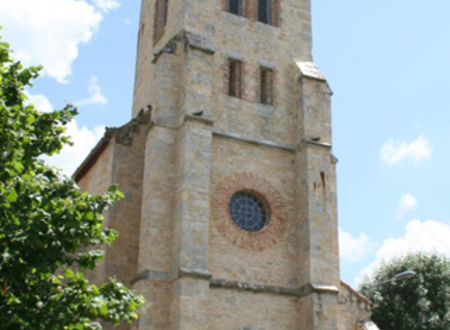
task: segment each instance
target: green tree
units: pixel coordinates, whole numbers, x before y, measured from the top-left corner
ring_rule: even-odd
[[[116,187],[111,187],[107,193],[102,195],[91,195],[80,190],[72,179],[64,176],[57,170],[46,165],[41,159],[43,155],[52,155],[58,153],[64,145],[70,143],[68,137],[64,135],[65,126],[77,112],[73,106],[67,105],[63,110],[50,113],[41,113],[31,104],[27,105],[24,91],[39,74],[40,68],[24,68],[12,59],[9,45],[0,40],[0,328],[4,330],[15,329],[50,330],[73,329],[103,329],[97,319],[117,325],[124,320],[130,322],[137,317],[136,309],[144,303],[143,298],[113,279],[100,286],[92,285],[85,277],[82,271],[94,268],[96,261],[103,259],[104,251],[93,249],[104,244],[112,244],[118,235],[115,231],[103,228],[103,214],[107,207],[122,196]]]
[[[360,291],[374,303],[373,314],[373,321],[383,330],[445,330],[450,329],[450,260],[442,256],[431,254],[412,254],[381,265],[373,278],[364,282]],[[412,270],[418,274],[414,277],[406,280],[381,283],[406,270]]]

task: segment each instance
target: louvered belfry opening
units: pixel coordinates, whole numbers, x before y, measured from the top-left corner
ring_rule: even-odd
[[[237,98],[241,98],[242,94],[242,62],[238,60],[230,59],[229,62],[229,77],[228,88],[229,96],[235,97]]]
[[[242,15],[242,0],[227,0],[227,8],[228,12],[232,13],[236,15]]]
[[[261,103],[266,105],[273,106],[274,102],[273,81],[273,70],[268,68],[261,68],[261,75],[260,96],[260,101]]]
[[[271,24],[271,0],[258,0],[258,21],[267,24]]]

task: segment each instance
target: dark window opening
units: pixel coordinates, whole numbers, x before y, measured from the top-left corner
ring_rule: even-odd
[[[162,0],[164,1],[164,5],[163,20],[163,27],[165,27],[167,23],[168,11],[168,4],[169,0]]]
[[[229,63],[229,79],[228,92],[229,96],[238,97],[236,98],[241,98],[242,94],[242,62],[237,60],[230,60]]]
[[[154,39],[157,40],[161,37],[164,31],[168,18],[168,12],[169,0],[156,0],[155,5],[155,20]]]
[[[258,232],[264,228],[268,221],[268,212],[265,205],[258,197],[251,193],[241,191],[234,194],[231,199],[229,206],[229,211],[232,218],[236,225],[248,232]]]
[[[271,0],[258,0],[258,21],[267,24],[271,24]]]
[[[242,0],[227,0],[227,11],[233,14],[238,15],[242,15]]]
[[[267,105],[273,106],[274,101],[273,88],[273,70],[271,69],[265,68],[261,68],[261,75],[260,96],[260,103]]]

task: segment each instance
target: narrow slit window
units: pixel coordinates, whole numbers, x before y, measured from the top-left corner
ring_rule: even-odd
[[[267,105],[273,106],[274,102],[273,81],[273,70],[268,68],[261,68],[261,74],[260,95],[260,103]]]
[[[271,24],[271,0],[258,0],[258,21],[267,24]]]
[[[164,1],[164,5],[163,18],[163,27],[165,27],[167,23],[168,13],[168,6],[169,0],[161,0]]]
[[[227,11],[233,14],[238,15],[242,15],[242,0],[227,0]]]
[[[242,62],[237,60],[230,59],[229,62],[229,74],[228,91],[228,95],[234,97],[241,98],[242,94]]]
[[[163,34],[168,18],[168,12],[169,0],[156,0],[155,5],[155,20],[154,39],[157,40]]]

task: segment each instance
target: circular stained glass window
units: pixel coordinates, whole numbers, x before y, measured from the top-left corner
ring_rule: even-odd
[[[232,197],[229,206],[229,210],[232,218],[235,223],[241,228],[247,231],[252,232],[257,232],[264,228],[267,222],[268,217],[268,213],[264,204],[258,197],[251,193],[245,192],[236,192]]]

